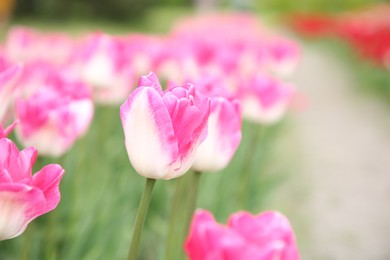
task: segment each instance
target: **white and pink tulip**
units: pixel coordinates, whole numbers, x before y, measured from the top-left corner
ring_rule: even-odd
[[[137,87],[121,107],[120,113],[125,136],[125,143],[129,158],[132,165],[139,174],[145,177],[153,179],[169,179],[178,177],[184,174],[191,167],[194,160],[197,148],[206,135],[207,127],[207,122],[210,111],[210,100],[196,92],[195,88],[192,84],[187,84],[181,87],[175,87],[163,92],[159,82],[155,74],[151,73],[141,78]]]
[[[92,87],[94,99],[99,103],[106,104],[118,104],[124,101],[128,95],[135,86],[135,75],[130,63],[128,56],[126,55],[125,48],[122,41],[112,36],[105,34],[94,34],[89,37],[81,44],[80,49],[74,56],[72,60],[73,64],[75,64],[75,71],[78,71],[82,80]]]
[[[34,76],[30,74],[32,81],[22,79],[23,83],[31,82],[32,90],[28,89],[30,85],[23,86],[23,91],[28,94],[16,100],[15,113],[19,121],[17,128],[17,136],[24,145],[37,147],[41,154],[56,157],[63,155],[66,151],[70,149],[74,142],[86,132],[89,126],[93,116],[94,107],[89,90],[85,84],[54,71],[47,71],[47,74],[42,74]]]
[[[242,122],[240,101],[232,97],[231,96],[221,81],[215,78],[206,77],[196,83],[197,89],[203,94],[211,98],[210,115],[208,121],[208,133],[206,138],[200,145],[197,152],[192,169],[202,172],[206,171],[211,172],[217,171],[225,168],[232,158],[236,151],[241,141],[241,128]]]
[[[286,112],[289,106],[295,91],[293,87],[274,78],[263,74],[258,74],[248,79],[245,79],[239,82],[239,86],[237,90],[237,97],[241,100],[243,109],[243,117],[251,121],[262,124],[273,124],[280,120]]]
[[[37,156],[37,150],[32,147],[27,148],[20,152],[15,144],[10,140],[3,137],[0,141],[0,235],[0,240],[10,239],[20,235],[26,229],[28,224],[37,217],[46,213],[56,208],[60,200],[59,183],[64,173],[64,171],[60,165],[54,164],[48,165],[44,167],[32,176],[32,168]]]

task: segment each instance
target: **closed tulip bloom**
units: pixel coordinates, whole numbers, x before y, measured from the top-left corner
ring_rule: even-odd
[[[293,231],[287,219],[279,213],[275,212],[265,212],[255,216],[247,212],[239,212],[234,214],[229,218],[228,225],[222,225],[217,223],[211,213],[204,210],[198,210],[194,216],[190,232],[185,244],[185,249],[190,260],[270,260],[298,260],[299,256],[294,236]]]
[[[0,141],[0,240],[4,240],[13,238],[21,234],[32,220],[56,208],[60,200],[59,183],[64,173],[64,171],[60,165],[53,164],[45,166],[36,174],[32,175],[32,168],[37,156],[37,150],[32,147],[19,151],[13,142],[3,137]]]
[[[139,174],[145,177],[155,179],[169,179],[178,177],[184,174],[192,165],[197,148],[206,135],[206,130],[207,122],[210,111],[210,100],[196,92],[194,85],[188,84],[181,87],[174,87],[164,92],[162,90],[159,82],[155,74],[151,73],[149,75],[142,77],[139,82],[139,87],[135,89],[129,97],[121,107],[120,111],[122,123],[124,130],[126,147],[131,164]]]
[[[15,110],[19,123],[17,127],[17,136],[24,145],[37,147],[42,155],[57,157],[62,155],[71,148],[74,142],[86,132],[92,119],[94,108],[90,93],[87,87],[82,83],[76,80],[75,80],[56,73],[36,78],[37,82],[34,82],[35,88],[27,97],[18,99],[16,102]]]
[[[240,103],[238,99],[229,97],[227,90],[225,92],[224,85],[216,79],[209,78],[208,81],[199,82],[198,89],[204,94],[211,98],[211,103],[210,114],[208,122],[208,133],[206,138],[200,145],[197,152],[192,169],[203,172],[206,171],[211,172],[220,170],[227,166],[233,156],[239,145],[241,140],[241,124],[242,126]]]

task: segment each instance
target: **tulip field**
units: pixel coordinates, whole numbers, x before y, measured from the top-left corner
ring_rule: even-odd
[[[286,176],[283,168],[270,165],[277,157],[272,151],[273,144],[284,129],[282,119],[293,104],[296,88],[286,80],[299,62],[300,50],[295,41],[260,26],[258,18],[244,15],[223,14],[183,20],[172,25],[171,32],[165,35],[133,33],[113,35],[103,32],[74,35],[70,32],[44,32],[32,27],[11,27],[5,35],[1,54],[2,114],[2,166],[5,171],[1,191],[2,197],[0,231],[0,259],[133,259],[182,259],[187,255],[190,259],[221,258],[223,253],[234,259],[245,252],[244,260],[258,255],[263,259],[278,257],[285,259],[298,259],[296,239],[287,217],[272,211],[262,213],[264,200]],[[215,246],[204,248],[203,227],[210,226],[209,234],[218,233]],[[245,227],[256,224],[264,237],[253,245]],[[149,195],[150,204],[144,228],[141,210],[147,208]],[[239,31],[237,25],[248,27],[239,34],[229,35],[230,30]],[[226,239],[238,242],[232,247],[224,245]],[[40,195],[39,199],[30,195],[30,190]],[[226,233],[223,222],[232,230]],[[268,233],[268,224],[276,230]],[[227,42],[222,49],[219,41]]]
[[[294,76],[304,57],[304,48],[293,34],[275,28],[271,22],[257,14],[223,12],[221,13],[155,16],[162,23],[131,24],[47,24],[38,22],[10,23],[0,35],[0,260],[109,259],[272,260],[299,260],[302,248],[307,249],[306,226],[289,210],[271,203],[276,191],[298,172],[293,166],[300,153],[282,142],[292,130],[288,115],[310,109],[305,93],[295,81]],[[332,34],[342,39],[367,60],[367,69],[378,65],[383,81],[379,82],[381,95],[389,95],[388,76],[390,47],[388,40],[388,19],[374,19],[370,26],[379,26],[377,37],[359,30],[359,19],[353,19],[347,14],[334,18],[293,14],[287,19],[287,28],[302,36],[315,37]],[[371,21],[372,14],[358,13]],[[367,36],[373,44],[367,48]]]

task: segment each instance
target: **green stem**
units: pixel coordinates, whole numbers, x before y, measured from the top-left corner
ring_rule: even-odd
[[[128,260],[136,260],[137,258],[138,249],[141,236],[146,216],[150,202],[153,189],[156,180],[147,178],[145,185],[145,186],[141,199],[136,218],[133,233],[128,256]]]
[[[251,125],[250,145],[249,149],[246,150],[246,154],[242,168],[242,178],[240,191],[241,199],[240,206],[244,209],[250,210],[249,209],[250,206],[249,199],[251,191],[251,184],[253,180],[252,172],[253,166],[256,160],[256,155],[258,151],[258,147],[264,135],[265,129],[263,126]]]
[[[30,229],[33,229],[34,222],[33,222],[31,223],[30,223],[27,229],[24,233],[24,238],[22,250],[22,255],[21,259],[23,260],[27,260],[30,259],[30,254],[32,239],[32,230]]]
[[[189,199],[187,211],[185,222],[185,230],[183,240],[187,236],[191,222],[194,213],[196,209],[196,206],[199,188],[200,179],[202,174],[200,171],[195,171],[192,175],[192,182],[190,183],[191,187],[189,197]]]
[[[184,259],[183,243],[188,233],[190,223],[196,207],[197,196],[200,182],[201,172],[194,172],[192,173],[188,173],[176,180],[176,185],[170,215],[169,225],[166,243],[165,258],[166,260],[177,259]]]
[[[169,217],[169,221],[167,234],[166,238],[165,259],[169,260],[170,259],[177,259],[176,253],[177,245],[177,234],[181,233],[180,230],[181,226],[180,224],[183,217],[183,213],[182,208],[186,201],[186,192],[187,184],[186,179],[186,175],[175,180],[175,188],[174,193],[172,198],[172,202]]]

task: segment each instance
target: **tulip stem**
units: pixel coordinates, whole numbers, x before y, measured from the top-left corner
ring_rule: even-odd
[[[182,233],[180,230],[183,228],[183,224],[180,225],[182,222],[184,212],[183,211],[183,207],[185,204],[187,192],[187,182],[188,184],[187,178],[187,174],[175,180],[175,184],[171,207],[169,215],[169,223],[166,238],[165,258],[163,258],[167,260],[172,259],[178,259],[180,254],[178,247],[178,235]]]
[[[148,209],[150,202],[153,189],[156,180],[154,179],[147,178],[146,181],[144,190],[142,195],[137,213],[131,242],[128,256],[128,260],[136,260],[137,258],[138,249],[141,236]]]
[[[199,188],[200,179],[202,174],[202,172],[198,171],[194,171],[192,175],[192,182],[189,184],[191,185],[189,197],[187,213],[185,223],[185,237],[188,233],[189,229],[191,223],[192,217],[196,209],[196,206]]]
[[[174,194],[172,200],[173,202],[171,208],[169,224],[167,238],[165,256],[165,260],[178,259],[184,259],[183,245],[189,229],[193,213],[195,211],[201,173],[201,172],[196,171],[192,173],[188,173],[176,180]]]
[[[246,210],[250,210],[250,204],[249,200],[251,191],[251,185],[253,181],[252,170],[255,163],[256,165],[256,156],[259,149],[258,145],[259,146],[265,133],[265,127],[263,126],[251,125],[251,129],[250,142],[250,148],[245,151],[246,155],[242,169],[243,178],[241,182],[241,191],[240,189],[241,197],[241,203],[240,207]]]

